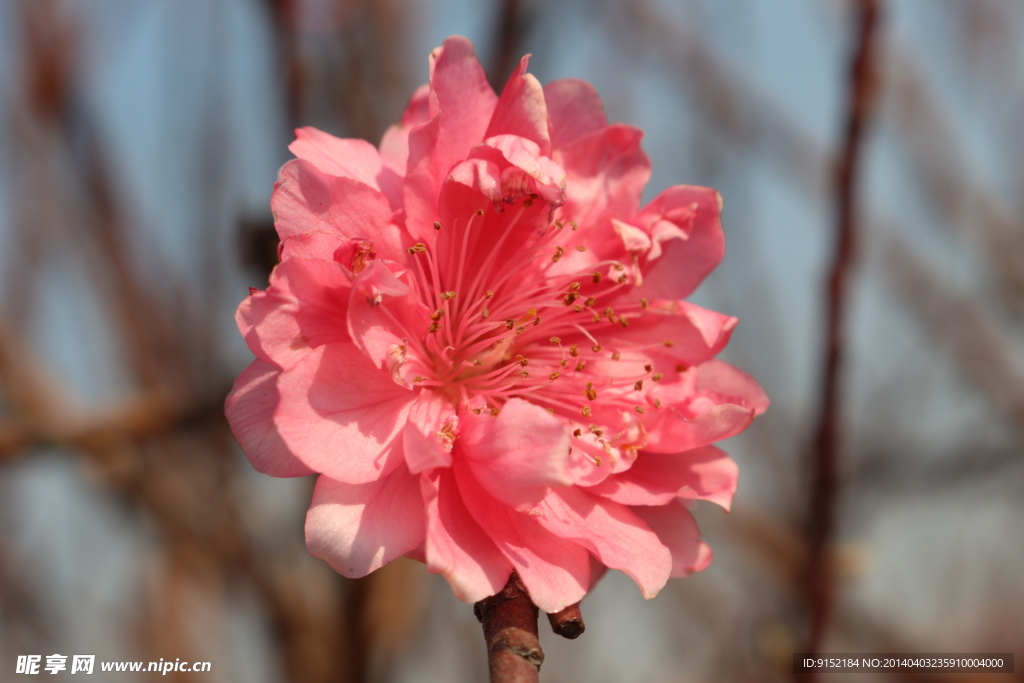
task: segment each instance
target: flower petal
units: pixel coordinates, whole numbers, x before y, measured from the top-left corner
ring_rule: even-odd
[[[309,161],[298,159],[287,163],[282,169],[271,199],[271,206],[275,219],[275,228],[283,241],[293,236],[316,232],[336,234],[346,239],[361,239],[371,241],[378,255],[401,263],[405,261],[409,238],[401,227],[392,223],[393,211],[384,195],[372,187],[358,180],[325,174]]]
[[[590,555],[582,546],[568,542],[548,531],[531,515],[517,512],[487,493],[462,461],[458,461],[453,468],[463,501],[475,520],[513,565],[527,589],[532,600],[543,611],[553,613],[579,601],[587,592],[590,581]]]
[[[644,521],[626,506],[591,495],[577,486],[551,490],[536,510],[540,524],[558,536],[578,543],[595,555],[599,561],[610,568],[619,569],[635,580],[647,600],[654,597],[666,583],[672,569],[672,554]]]
[[[454,433],[443,434],[444,425],[458,425],[454,408],[449,400],[439,392],[425,390],[420,392],[410,411],[408,424],[403,434],[406,462],[410,471],[415,474],[437,467],[449,467],[452,461],[452,442],[458,435]]]
[[[271,285],[266,291],[253,293],[239,308],[237,318],[240,328],[249,347],[258,357],[287,369],[303,358],[311,349],[325,344],[349,341],[345,326],[350,284],[342,266],[331,261],[291,258],[277,266],[271,274]]]
[[[672,559],[671,578],[683,578],[707,568],[712,560],[712,550],[701,539],[696,522],[690,512],[681,504],[674,502],[663,506],[633,508],[634,513],[643,519],[671,551]]]
[[[414,394],[394,383],[388,374],[379,370],[352,343],[337,343],[316,348],[293,367],[280,376],[278,387],[281,399],[275,414],[275,422],[283,440],[290,450],[311,469],[348,483],[365,483],[389,474],[402,462],[400,431],[405,425]]]
[[[296,477],[314,474],[312,470],[295,457],[282,440],[273,423],[273,417],[280,399],[276,384],[281,369],[261,360],[255,360],[240,374],[225,402],[226,415],[233,433],[255,469],[270,476],[283,477]]]
[[[531,140],[539,146],[541,154],[550,156],[551,146],[548,129],[548,115],[543,87],[535,77],[527,72],[529,55],[523,57],[515,70],[508,80],[501,94],[484,137],[489,138],[497,135],[510,134]]]
[[[669,407],[658,411],[645,422],[648,432],[648,441],[644,449],[654,453],[671,453],[698,448],[734,436],[748,427],[755,415],[753,410],[735,404],[720,404],[712,407],[692,418],[684,416],[677,408]]]
[[[372,144],[362,139],[341,139],[312,127],[304,127],[296,130],[296,140],[289,145],[289,150],[297,157],[311,162],[321,173],[357,181],[380,192],[389,199],[392,209],[400,208],[402,174],[403,168],[393,161],[382,156]]]
[[[323,475],[318,478],[305,526],[307,548],[312,555],[326,560],[334,570],[349,578],[362,577],[418,547],[425,539],[425,514],[418,478],[400,464],[388,475],[363,484],[348,484]]]
[[[705,446],[690,451],[668,454],[641,452],[629,470],[613,475],[597,485],[586,489],[591,493],[628,505],[637,506],[663,505],[679,496],[690,499],[702,499],[714,501],[728,510],[737,482],[738,470],[734,462],[721,450],[712,446]]]
[[[644,273],[643,283],[637,294],[652,299],[687,297],[721,261],[724,255],[725,241],[720,219],[721,197],[718,192],[710,188],[687,186],[674,186],[661,193],[642,210],[635,220],[636,224],[643,226],[654,242],[648,266]],[[680,234],[686,234],[685,239],[679,239]]]
[[[549,133],[552,146],[556,148],[563,148],[580,137],[601,129],[607,126],[607,119],[600,99],[595,89],[588,82],[578,79],[564,79],[549,83],[543,88],[548,114]]]
[[[403,175],[407,164],[409,149],[409,134],[412,128],[425,122],[430,118],[429,108],[430,90],[429,84],[422,84],[410,98],[399,123],[389,127],[383,136],[380,147],[381,155],[395,161],[401,168]]]
[[[450,468],[440,468],[420,475],[421,489],[427,512],[427,528],[425,544],[425,558],[430,571],[444,575],[458,598],[466,602],[477,602],[502,590],[513,568],[511,563],[473,519],[464,504],[453,473]]]
[[[697,388],[701,391],[711,393],[723,397],[729,397],[731,402],[753,410],[756,415],[761,415],[766,411],[770,404],[768,397],[754,378],[731,365],[715,359],[702,364],[697,369]]]
[[[514,398],[506,403],[496,418],[487,413],[476,415],[467,412],[461,419],[461,436],[457,443],[458,448],[480,483],[489,493],[511,507],[520,508],[533,506],[545,497],[549,486],[568,486],[573,482],[568,458],[570,443],[569,430],[563,420],[550,414],[542,408],[522,399]]]

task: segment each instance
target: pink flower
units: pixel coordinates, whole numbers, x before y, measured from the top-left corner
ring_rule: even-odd
[[[711,557],[686,506],[693,499],[711,500],[728,509],[738,479],[735,464],[712,443],[739,433],[769,402],[751,377],[717,359],[737,320],[683,301],[722,259],[719,194],[708,188],[674,186],[640,209],[638,203],[651,171],[638,128],[607,123],[598,96],[586,82],[565,79],[542,88],[523,59],[498,98],[490,89],[468,39],[454,37],[430,55],[430,84],[415,92],[400,123],[386,132],[379,151],[362,140],[338,139],[312,128],[300,129],[272,198],[281,256],[266,291],[256,291],[238,308],[237,324],[257,359],[241,374],[226,405],[233,430],[257,470],[279,477],[320,473],[306,522],[307,548],[345,576],[360,577],[405,554],[446,576],[459,599],[476,601],[500,591],[515,569],[538,607],[551,613],[580,600],[608,567],[624,571],[652,598],[670,578],[705,569]]]

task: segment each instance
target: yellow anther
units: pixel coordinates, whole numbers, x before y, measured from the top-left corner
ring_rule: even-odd
[[[515,325],[515,319],[509,318],[504,321],[506,326],[509,330],[513,329]]]
[[[660,408],[662,404],[661,403],[660,399],[655,398],[654,400],[654,404],[656,408]]]
[[[436,309],[430,316],[432,320],[437,321],[443,317],[445,313],[444,309]]]
[[[640,304],[642,309],[647,310],[649,307],[649,301],[645,298],[641,298],[640,300]]]
[[[446,301],[456,298],[456,291],[446,291],[441,293],[441,299]]]
[[[589,417],[590,416],[592,411],[590,407],[591,406],[583,406],[581,411],[583,416],[585,417]]]
[[[490,314],[490,310],[485,307],[482,311],[481,316],[484,318],[488,318]]]
[[[652,374],[652,380],[656,382],[661,380],[663,376],[663,374],[659,372]]]
[[[670,348],[675,346],[675,342],[671,339],[667,339],[663,342],[665,346]]]
[[[554,336],[549,339],[549,340],[552,344],[556,345],[560,345],[561,344],[561,340],[558,336]]]
[[[585,301],[585,305],[589,307],[595,306],[596,302],[596,298],[594,297],[588,297]]]
[[[557,371],[549,375],[549,379],[553,381],[557,379],[560,375],[561,374]]]
[[[622,274],[617,279],[617,283],[620,284],[624,284],[627,282],[628,278],[626,274]]]
[[[597,353],[601,351],[602,347],[598,344],[591,347],[593,352]]]
[[[577,291],[581,288],[579,287],[581,286],[579,282],[571,282],[569,286],[569,290],[572,291]]]
[[[439,324],[436,322],[432,322],[428,329],[430,333],[438,332],[439,328]]]
[[[578,228],[578,224],[574,221],[570,221],[570,224],[573,231],[577,230]]]
[[[644,408],[641,406],[635,406],[634,409],[637,413],[643,414],[644,412]]]
[[[613,352],[611,358],[612,356],[612,360],[616,361],[620,360],[621,356],[620,356],[619,352]]]
[[[585,361],[579,361],[575,367],[575,371],[579,372],[580,371],[584,370],[586,364]]]
[[[578,357],[579,354],[578,349],[578,345],[576,344],[572,344],[569,349],[570,356],[574,357]]]
[[[483,209],[477,209],[474,213],[478,216],[483,216],[484,212]]]
[[[485,293],[485,298],[491,298],[494,296],[494,292],[491,290],[487,290]]]
[[[584,245],[578,245],[577,247],[576,245],[576,250],[580,252],[584,252],[587,251],[587,247]]]
[[[572,307],[572,310],[577,313],[581,313],[584,312],[584,307],[578,304],[574,304]]]

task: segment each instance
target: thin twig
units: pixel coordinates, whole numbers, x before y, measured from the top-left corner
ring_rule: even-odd
[[[497,594],[477,603],[473,609],[477,617],[482,623],[488,654],[491,683],[534,683],[539,681],[539,670],[544,658],[538,638],[538,611],[521,583],[517,574],[513,572],[503,590]]]
[[[838,170],[837,202],[838,234],[827,290],[826,349],[823,377],[821,407],[812,462],[812,482],[809,523],[807,584],[810,627],[807,652],[818,653],[832,605],[832,575],[829,549],[834,531],[836,511],[838,444],[841,386],[840,368],[845,354],[844,324],[849,300],[850,277],[856,251],[860,215],[856,205],[864,132],[873,100],[875,81],[873,69],[875,36],[879,12],[878,0],[862,0],[858,6],[859,24],[851,71],[844,144]],[[806,680],[815,679],[812,672]]]

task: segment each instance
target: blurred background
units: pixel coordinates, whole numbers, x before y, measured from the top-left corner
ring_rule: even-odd
[[[221,402],[250,356],[234,326],[233,311],[251,286],[263,288],[276,256],[269,193],[297,124],[376,142],[427,74],[427,54],[450,33],[471,37],[495,87],[500,87],[523,52],[540,81],[579,76],[595,84],[611,119],[642,126],[655,172],[645,198],[677,183],[715,186],[724,197],[728,257],[694,299],[742,320],[724,357],[758,377],[774,405],[749,431],[724,445],[741,467],[740,489],[731,515],[709,504],[695,510],[716,560],[705,573],[671,584],[648,603],[628,578],[611,572],[582,604],[588,632],[570,643],[543,631],[543,681],[791,681],[792,652],[1016,652],[1018,673],[997,680],[1024,680],[1024,37],[1024,4],[1011,0],[246,0],[0,0],[0,678],[12,681],[17,654],[96,654],[98,660],[208,660],[212,673],[167,675],[167,680],[278,682],[482,681],[487,675],[480,625],[442,580],[411,561],[399,561],[361,581],[345,580],[305,553],[302,528],[313,480],[275,480],[252,471],[226,426]],[[857,681],[932,680],[927,675],[857,675]],[[942,681],[980,679],[947,673]]]

